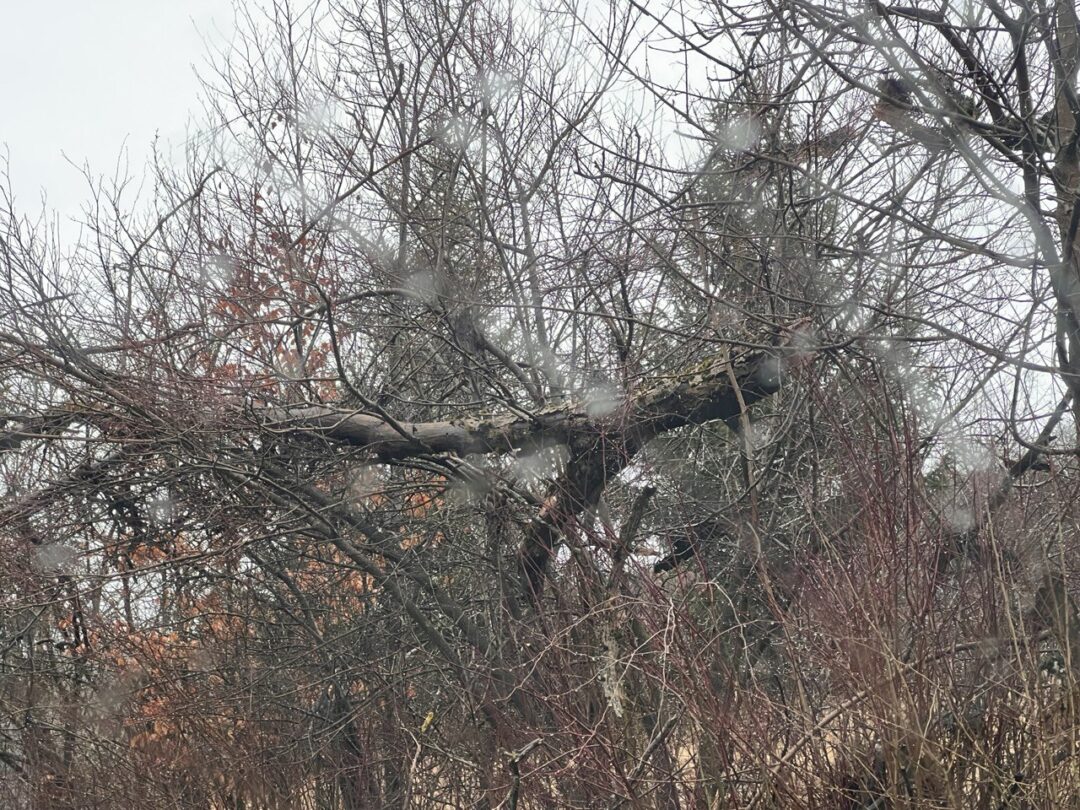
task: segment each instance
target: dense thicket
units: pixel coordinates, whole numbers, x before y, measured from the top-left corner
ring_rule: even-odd
[[[0,797],[22,808],[692,807],[697,808],[1043,808],[1075,806],[1077,771],[1076,463],[1080,338],[1078,22],[1074,3],[994,0],[901,6],[870,2],[529,3],[506,0],[373,0],[243,12],[246,35],[207,78],[208,114],[181,170],[155,165],[152,199],[128,200],[126,184],[99,188],[78,245],[57,245],[42,222],[3,205],[0,245]]]

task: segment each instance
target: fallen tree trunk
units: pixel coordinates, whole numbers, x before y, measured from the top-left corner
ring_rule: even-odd
[[[464,455],[533,451],[544,446],[563,444],[570,450],[566,471],[550,488],[539,512],[528,525],[518,559],[523,590],[535,600],[542,594],[548,565],[554,551],[583,511],[596,504],[608,483],[631,463],[636,454],[655,436],[677,429],[719,420],[736,430],[747,409],[778,392],[787,376],[792,359],[808,357],[808,352],[791,346],[789,329],[779,346],[733,358],[727,352],[711,356],[697,364],[647,383],[601,416],[593,414],[587,402],[568,400],[531,414],[510,414],[490,417],[428,422],[399,422],[388,416],[326,406],[274,410],[264,424],[267,429],[287,433],[301,431],[370,451],[373,457],[387,461],[440,453]]]
[[[259,429],[282,435],[310,435],[368,451],[374,460],[397,461],[435,454],[471,455],[529,452],[544,446],[565,445],[570,451],[565,473],[553,483],[537,514],[526,529],[518,563],[524,589],[535,597],[541,595],[550,555],[584,510],[595,505],[607,484],[631,463],[636,454],[653,438],[665,432],[718,420],[736,429],[748,408],[780,390],[793,359],[810,355],[804,350],[791,347],[790,328],[777,346],[733,357],[726,350],[680,371],[648,382],[599,414],[586,402],[570,398],[537,411],[439,421],[401,422],[386,414],[327,405],[267,409],[257,413]],[[24,519],[41,504],[31,493],[4,511],[10,519],[15,511]],[[107,409],[101,409],[95,421],[102,440],[109,441]],[[22,424],[8,438],[13,445],[31,438]],[[132,437],[131,419],[124,421],[125,441]],[[147,425],[147,433],[156,433],[157,425]],[[113,404],[125,410],[125,401]]]
[[[721,419],[734,427],[743,409],[776,392],[782,383],[785,347],[754,353],[735,363],[725,355],[714,356],[679,373],[656,380],[601,416],[591,414],[589,404],[571,398],[533,413],[439,421],[401,422],[388,416],[328,405],[268,410],[262,427],[280,433],[304,432],[316,434],[329,440],[367,449],[381,460],[399,460],[420,455],[452,453],[460,456],[530,450],[553,444],[570,444],[602,434],[621,433],[625,440],[640,445],[662,432]]]

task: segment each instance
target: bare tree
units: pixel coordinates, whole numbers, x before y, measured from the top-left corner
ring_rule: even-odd
[[[85,241],[67,250],[5,199],[0,226],[0,460],[5,498],[0,513],[0,788],[14,807],[1071,807],[1076,614],[1073,598],[1077,355],[1077,20],[1073,5],[734,3],[533,6],[496,0],[378,1],[242,10],[248,33],[207,78],[208,116],[182,170],[156,166],[153,201],[129,201],[124,186],[95,188]]]

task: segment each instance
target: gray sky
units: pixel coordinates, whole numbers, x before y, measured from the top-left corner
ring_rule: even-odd
[[[61,220],[65,237],[74,237],[76,229],[63,223],[78,215],[89,194],[79,168],[88,163],[92,174],[112,176],[125,147],[132,177],[139,177],[155,136],[173,148],[183,145],[188,118],[199,110],[199,87],[194,68],[203,70],[213,49],[225,46],[233,33],[233,12],[230,0],[0,0],[3,23],[0,47],[0,146],[8,154],[17,209],[30,215],[40,212],[42,193]]]

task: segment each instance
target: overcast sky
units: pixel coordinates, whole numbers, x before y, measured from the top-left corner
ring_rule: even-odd
[[[203,69],[212,50],[226,45],[233,32],[233,5],[227,0],[0,0],[3,22],[0,38],[0,145],[10,158],[10,172],[19,210],[32,214],[40,209],[42,193],[63,221],[79,215],[88,187],[78,168],[87,163],[95,175],[112,175],[125,146],[133,175],[139,176],[155,135],[173,147],[183,144],[188,118],[200,108],[196,68]]]

